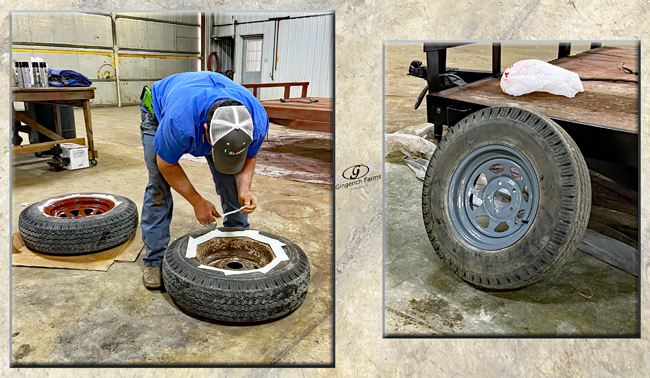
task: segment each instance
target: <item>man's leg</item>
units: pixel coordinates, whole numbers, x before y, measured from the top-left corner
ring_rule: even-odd
[[[158,124],[153,114],[141,104],[141,134],[144,151],[144,157],[148,171],[149,181],[146,187],[141,215],[141,228],[144,242],[146,246],[146,253],[143,265],[161,267],[163,256],[170,238],[169,226],[172,218],[173,204],[170,186],[159,171],[156,160],[157,154],[153,147],[153,141]]]
[[[224,213],[238,209],[241,207],[238,200],[238,193],[234,175],[229,175],[223,174],[216,170],[211,156],[206,156],[211,171],[217,194],[220,196],[222,206]],[[242,227],[249,228],[248,215],[245,215],[238,212],[225,217],[222,224],[226,227]]]

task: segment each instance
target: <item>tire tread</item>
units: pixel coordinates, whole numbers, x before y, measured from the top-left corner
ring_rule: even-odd
[[[114,196],[122,203],[105,214],[90,217],[74,219],[63,219],[46,216],[37,207],[51,199],[43,200],[31,205],[23,210],[19,216],[19,232],[26,246],[31,249],[45,253],[57,255],[69,255],[96,252],[114,247],[127,241],[136,231],[138,224],[138,213],[136,205],[130,200],[124,197]]]
[[[301,248],[288,240],[272,234],[260,232],[260,234],[277,239],[286,244],[284,248],[290,260],[282,263],[266,273],[255,273],[227,276],[222,273],[197,268],[198,262],[194,259],[188,259],[183,255],[189,236],[196,237],[210,231],[200,231],[175,240],[168,248],[164,256],[162,270],[164,286],[176,305],[186,312],[214,321],[232,323],[256,323],[278,318],[290,313],[301,305],[307,293],[310,277],[310,269],[308,257]],[[219,228],[227,231],[244,230],[235,228]]]

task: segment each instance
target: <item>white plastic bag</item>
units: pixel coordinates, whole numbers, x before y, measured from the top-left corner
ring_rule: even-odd
[[[540,60],[522,60],[514,64],[507,69],[501,77],[500,86],[505,93],[516,96],[538,91],[565,96],[571,98],[575,96],[577,92],[583,92],[584,89],[578,74]]]
[[[423,181],[428,167],[429,161],[425,159],[405,156],[404,159],[405,164],[415,173],[417,178]],[[476,195],[472,197],[477,197]]]
[[[385,134],[385,155],[398,151],[405,155],[403,159],[406,165],[412,169],[418,179],[423,180],[430,160],[437,146],[425,137],[429,134],[430,129],[434,127],[432,124],[426,123],[407,127],[392,134]]]
[[[385,156],[393,152],[398,151],[402,152],[406,156],[430,159],[436,147],[436,145],[422,137],[415,135],[397,133],[385,135]]]

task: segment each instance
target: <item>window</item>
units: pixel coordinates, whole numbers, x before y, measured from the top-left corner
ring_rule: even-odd
[[[246,71],[251,72],[257,72],[261,71],[262,42],[262,39],[257,39],[253,40],[246,40]]]

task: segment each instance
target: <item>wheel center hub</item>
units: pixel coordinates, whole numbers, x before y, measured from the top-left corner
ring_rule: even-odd
[[[494,198],[494,202],[496,207],[498,210],[506,208],[510,205],[511,199],[512,199],[511,194],[507,189],[499,189],[498,191],[493,194]]]
[[[501,220],[510,218],[515,216],[520,207],[521,201],[521,190],[513,178],[505,177],[497,177],[490,182],[486,187],[485,192],[486,194],[484,204],[487,210],[487,215],[495,219]]]

